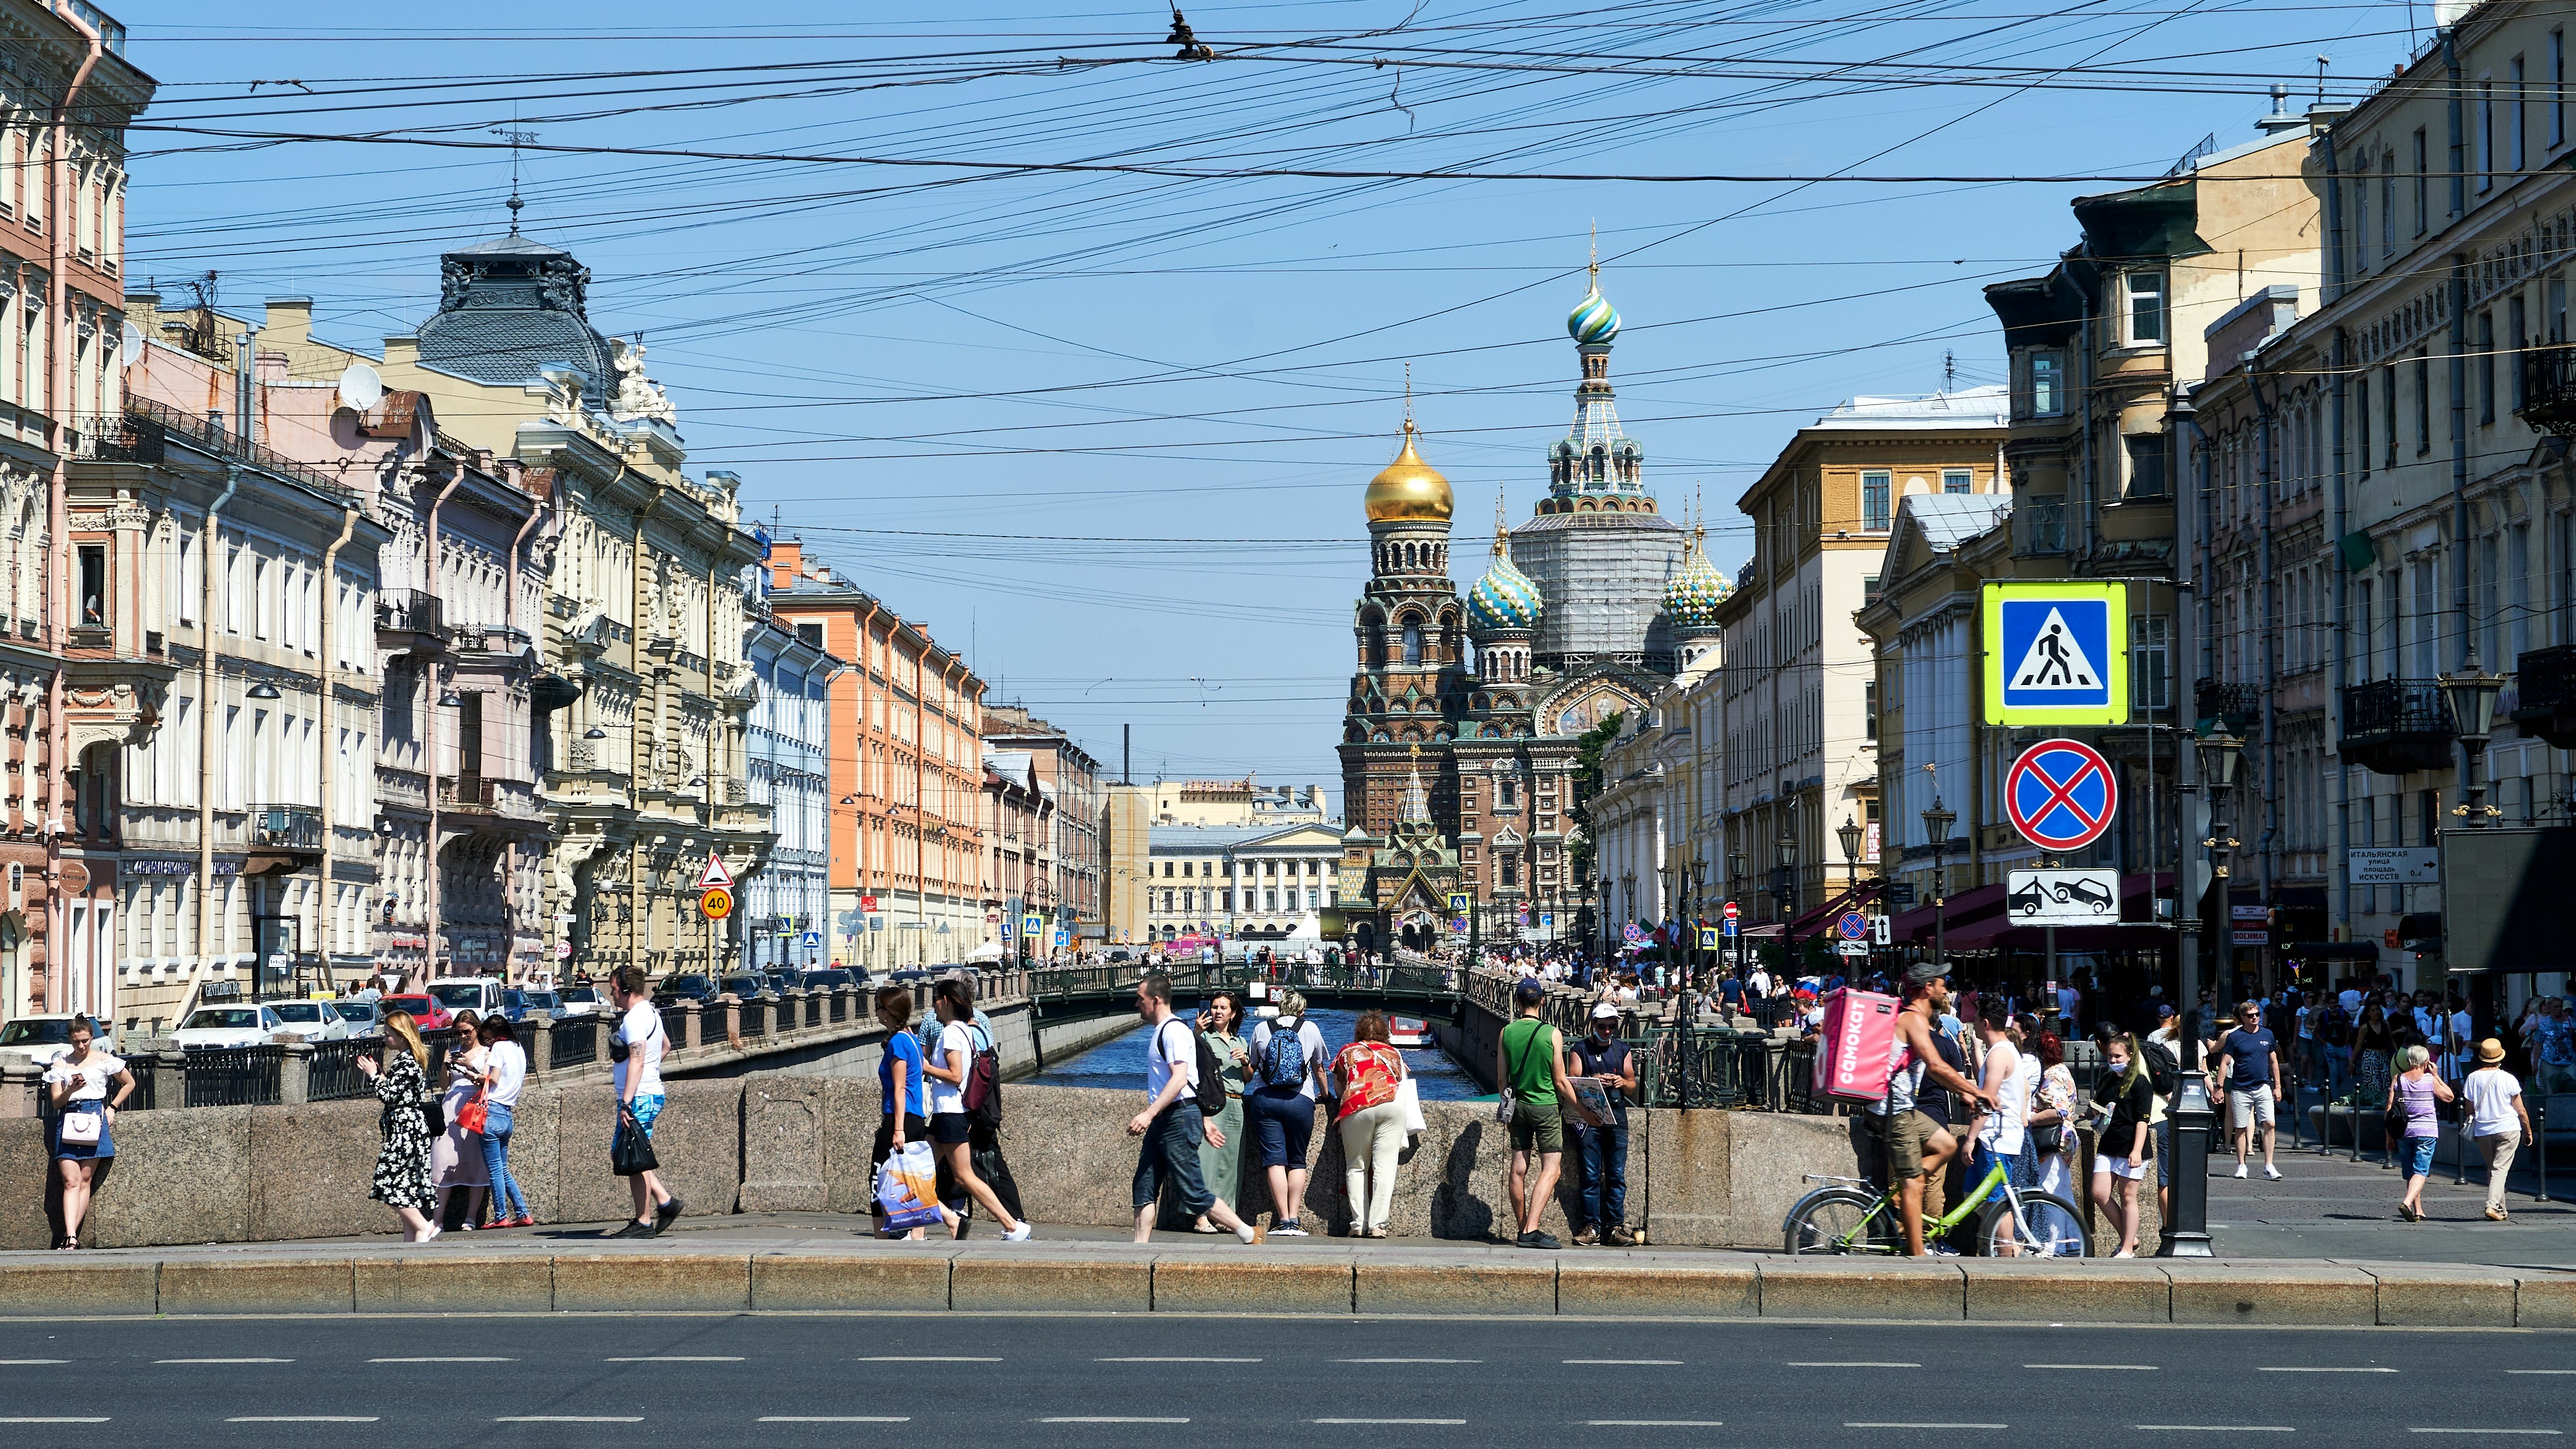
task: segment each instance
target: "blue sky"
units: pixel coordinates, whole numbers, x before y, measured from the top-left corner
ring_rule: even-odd
[[[1645,0],[1580,7],[1537,0],[1334,0],[1184,8],[1216,61],[1173,61],[1167,9],[1072,0],[1033,4],[548,7],[544,14],[476,0],[353,32],[345,6],[274,0],[212,25],[203,6],[126,2],[130,57],[166,86],[133,145],[130,276],[164,285],[214,269],[224,306],[310,294],[322,334],[360,346],[416,325],[436,302],[436,253],[505,228],[513,128],[548,146],[698,153],[527,152],[524,230],[576,252],[593,271],[592,319],[606,333],[644,336],[698,465],[741,472],[750,508],[962,650],[1005,697],[1065,725],[1115,769],[1121,723],[1135,725],[1135,772],[1339,785],[1332,749],[1351,662],[1350,606],[1367,572],[1359,492],[1396,449],[1408,362],[1426,456],[1457,485],[1460,585],[1481,568],[1498,488],[1517,521],[1545,491],[1544,449],[1571,419],[1576,358],[1562,328],[1597,224],[1605,290],[1625,318],[1612,368],[1665,512],[1705,499],[1717,561],[1732,568],[1751,543],[1732,502],[1795,426],[1856,393],[1912,393],[2000,380],[2000,347],[1980,286],[2042,269],[2071,236],[2066,201],[2111,182],[1727,183],[1517,179],[1519,174],[2025,177],[2159,174],[2201,139],[2248,140],[2274,78],[2343,98],[2408,52],[2430,13],[2398,4],[2099,3],[2054,9],[2017,0]],[[1512,173],[1516,179],[1245,177],[1245,168]],[[1029,163],[1150,164],[1218,177],[1028,170]],[[1016,163],[1010,170],[884,163]]]

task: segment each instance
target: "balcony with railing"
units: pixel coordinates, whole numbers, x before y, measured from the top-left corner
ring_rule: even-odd
[[[2561,438],[2576,438],[2576,344],[2560,343],[2530,348],[2521,357],[2524,403],[2514,411],[2533,427]]]
[[[2342,723],[2337,752],[2375,772],[2393,775],[2441,769],[2451,764],[2456,730],[2452,713],[2437,679],[2382,679],[2341,689]]]
[[[295,863],[299,857],[318,857],[323,847],[323,816],[318,806],[294,804],[260,804],[247,807],[245,826],[246,843],[253,861],[245,866],[245,874],[256,874],[266,868]]]
[[[2518,656],[2516,668],[2516,705],[2509,717],[2523,733],[2533,735],[2558,748],[2576,748],[2576,645],[2559,645],[2524,652]]]
[[[2262,705],[2262,686],[2202,679],[2197,682],[2194,693],[2194,710],[2196,720],[2215,722],[2216,726],[2240,737],[2247,735],[2260,720]]]
[[[414,589],[384,589],[377,595],[376,624],[379,646],[395,652],[435,652],[446,647],[448,636],[443,617],[443,600],[436,594]]]
[[[97,420],[95,446],[88,441],[92,434],[77,429],[73,455],[147,462],[161,462],[166,442],[177,441],[224,459],[244,464],[312,489],[345,506],[364,508],[364,499],[343,477],[286,457],[230,428],[223,412],[196,417],[145,398],[128,397],[121,427],[111,433],[104,419]]]

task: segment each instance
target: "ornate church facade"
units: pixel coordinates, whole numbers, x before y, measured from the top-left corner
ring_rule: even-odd
[[[1549,450],[1549,493],[1517,531],[1498,513],[1489,567],[1462,599],[1447,569],[1455,493],[1424,458],[1410,417],[1398,458],[1372,481],[1364,498],[1374,568],[1354,613],[1356,660],[1340,746],[1347,827],[1336,894],[1351,940],[1365,949],[1427,948],[1471,933],[1460,899],[1483,916],[1478,935],[1546,939],[1569,935],[1588,890],[1573,870],[1575,756],[1578,738],[1610,715],[1639,710],[1672,680],[1685,644],[1696,655],[1730,586],[1645,489],[1642,447],[1620,427],[1607,363],[1621,320],[1599,289],[1596,266],[1592,286],[1567,319],[1582,368],[1573,427]]]

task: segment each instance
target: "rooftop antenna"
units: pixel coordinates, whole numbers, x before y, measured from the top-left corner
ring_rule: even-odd
[[[519,215],[525,204],[519,193],[520,181],[521,145],[534,143],[536,135],[535,131],[512,128],[490,128],[489,133],[508,140],[511,144],[511,192],[506,204],[511,214],[509,234],[514,237],[519,234]]]
[[[1944,380],[1942,392],[1947,395],[1955,390],[1955,379],[1956,373],[1955,350],[1945,350],[1944,363]]]

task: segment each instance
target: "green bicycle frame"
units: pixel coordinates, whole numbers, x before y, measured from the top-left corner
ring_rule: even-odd
[[[1999,1162],[1990,1169],[1987,1176],[1957,1204],[1939,1218],[1925,1222],[1924,1234],[1927,1241],[1943,1239],[2007,1184],[2004,1166]],[[1883,1191],[1853,1229],[1836,1242],[1837,1249],[1848,1250],[1882,1214],[1901,1225],[1902,1219],[1894,1188]]]

